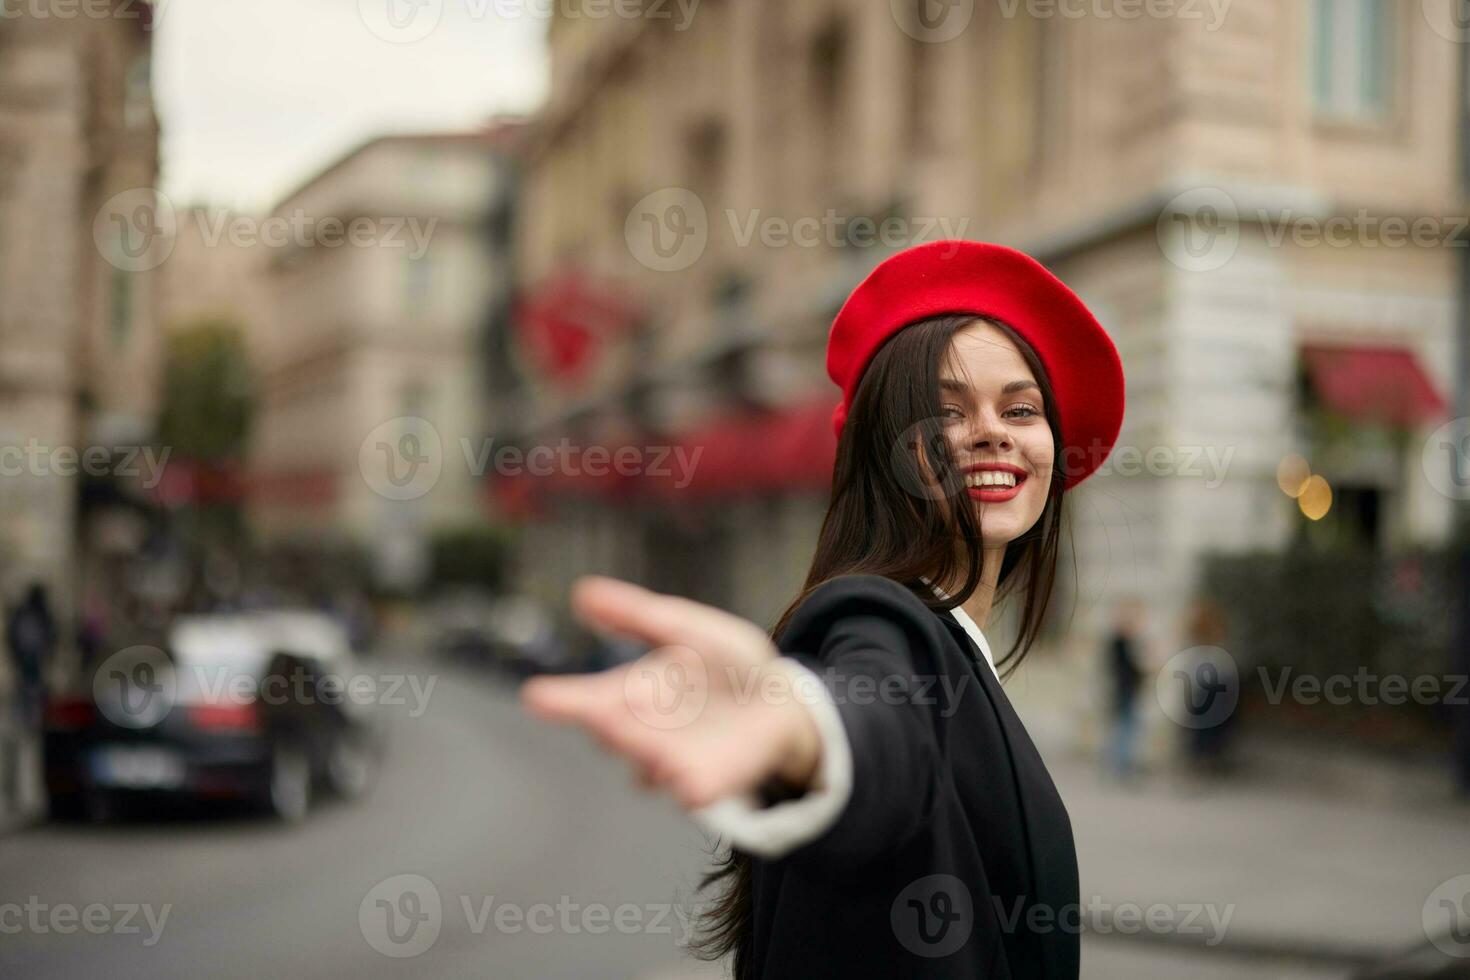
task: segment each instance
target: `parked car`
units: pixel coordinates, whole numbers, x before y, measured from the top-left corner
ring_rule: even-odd
[[[467,590],[446,593],[435,601],[429,611],[434,650],[437,655],[481,667],[487,667],[518,676],[569,669],[566,645],[558,634],[550,617],[539,603],[523,595],[495,595]]]
[[[364,795],[375,781],[385,743],[374,705],[352,696],[351,679],[360,674],[344,628],[329,615],[312,611],[276,610],[184,616],[171,623],[162,647],[134,646],[106,657],[74,687],[50,699],[45,709],[43,747],[46,783],[53,815],[106,820],[123,800],[160,796],[244,800],[291,822],[305,817],[319,789],[347,799]]]

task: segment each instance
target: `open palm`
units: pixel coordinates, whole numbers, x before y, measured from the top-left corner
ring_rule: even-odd
[[[793,676],[765,632],[753,623],[719,609],[684,598],[656,593],[628,582],[599,576],[581,578],[573,588],[572,609],[588,625],[642,639],[655,647],[636,661],[594,674],[530,678],[521,689],[522,702],[536,717],[586,728],[606,748],[630,760],[643,787],[667,789],[685,809],[696,810],[726,796],[744,792],[774,776],[799,785],[811,775],[818,744],[813,721],[792,684]]]

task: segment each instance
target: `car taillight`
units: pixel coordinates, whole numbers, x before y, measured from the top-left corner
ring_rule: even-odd
[[[44,727],[50,730],[63,730],[72,731],[82,729],[92,724],[95,718],[95,707],[89,699],[76,697],[71,697],[48,701],[44,714]]]
[[[258,731],[260,727],[260,717],[254,702],[239,703],[227,702],[194,705],[189,710],[190,721],[199,729],[213,731]]]

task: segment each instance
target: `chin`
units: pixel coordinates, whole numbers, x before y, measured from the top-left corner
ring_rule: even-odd
[[[996,509],[986,508],[978,512],[981,522],[983,543],[985,547],[994,548],[1003,547],[1020,537],[1041,518],[1040,510],[1028,523],[1012,513],[1004,513]]]
[[[1019,532],[1013,533],[1008,531],[991,533],[988,528],[982,536],[984,549],[1001,549],[1007,546],[1019,536]]]

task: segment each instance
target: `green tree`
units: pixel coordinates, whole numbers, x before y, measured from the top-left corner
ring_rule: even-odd
[[[167,342],[162,382],[162,395],[158,430],[160,442],[180,457],[215,463],[239,459],[244,455],[255,409],[253,382],[242,325],[226,316],[196,319],[173,332]]]

